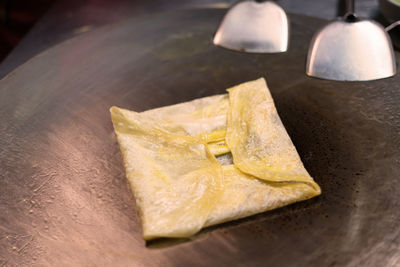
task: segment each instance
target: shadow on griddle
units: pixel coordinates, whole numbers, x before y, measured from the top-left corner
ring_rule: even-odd
[[[146,241],[146,247],[150,249],[160,249],[169,247],[177,245],[191,241],[191,239],[189,238],[157,238],[159,239],[149,240],[151,241]]]
[[[304,202],[299,202],[291,205],[257,214],[247,217],[205,228],[191,237],[187,238],[160,238],[148,241],[146,241],[146,247],[150,249],[161,249],[171,247],[189,242],[205,239],[207,237],[211,234],[220,236],[225,235],[230,228],[235,227],[245,227],[249,226],[252,227],[256,223],[273,220],[279,220],[282,225],[283,225],[282,221],[290,222],[292,217],[298,218],[300,214],[304,214],[305,211],[316,209],[320,206],[320,197],[316,197]],[[255,229],[262,235],[263,230],[259,228],[255,227]],[[266,228],[263,232],[268,231]]]

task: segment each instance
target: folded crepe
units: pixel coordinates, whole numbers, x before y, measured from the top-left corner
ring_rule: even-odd
[[[311,198],[320,194],[321,190],[306,170],[278,115],[264,78],[260,78],[228,89],[228,94],[206,97],[175,105],[154,109],[139,113],[115,107],[110,109],[115,132],[122,152],[126,172],[141,218],[144,240],[161,237],[189,237],[205,227],[241,218]]]

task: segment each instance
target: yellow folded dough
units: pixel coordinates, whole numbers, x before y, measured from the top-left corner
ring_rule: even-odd
[[[122,152],[127,177],[134,195],[142,222],[143,236],[146,240],[161,237],[189,237],[204,227],[252,215],[313,197],[320,194],[320,189],[305,169],[296,151],[279,118],[264,79],[263,78],[228,89],[229,95],[217,95],[175,105],[155,109],[139,113],[115,107],[110,109],[115,132]],[[230,152],[235,164],[230,164]],[[220,154],[222,159],[216,159]]]
[[[235,166],[243,172],[264,180],[271,181],[276,181],[307,182],[317,190],[319,189],[304,167],[297,152],[280,119],[271,96],[264,79],[259,79],[254,81],[239,85],[232,88],[228,89],[230,105],[228,112],[226,142],[231,151]]]
[[[112,107],[111,112],[114,126],[124,159],[126,174],[138,206],[142,223],[144,238],[149,239],[160,237],[184,237],[192,235],[201,229],[222,192],[222,171],[218,162],[208,149],[205,143],[198,137],[178,135],[165,132],[152,126],[155,122],[138,113]]]

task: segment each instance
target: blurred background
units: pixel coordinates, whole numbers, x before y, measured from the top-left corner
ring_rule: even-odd
[[[34,24],[48,9],[55,0],[0,0],[0,61],[2,61],[7,55],[18,43]]]
[[[215,7],[224,8],[235,2],[234,0],[107,0],[0,0],[0,78],[30,58],[48,48],[74,36],[90,31],[104,25],[117,22],[127,18],[180,8],[199,8]],[[286,12],[313,16],[330,20],[339,15],[344,5],[345,0],[281,0],[277,2],[288,11]],[[356,0],[356,13],[361,16],[380,20],[379,0]]]

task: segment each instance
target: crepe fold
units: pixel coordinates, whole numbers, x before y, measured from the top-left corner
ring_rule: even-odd
[[[311,198],[320,194],[321,190],[308,173],[305,168],[279,117],[264,79],[260,78],[228,89],[228,94],[206,97],[183,103],[151,110],[139,113],[115,107],[110,109],[115,132],[122,152],[126,172],[141,218],[144,240],[161,237],[188,237],[198,232],[201,228],[248,216]],[[233,162],[229,159],[230,152]],[[221,160],[216,158],[221,155]]]

